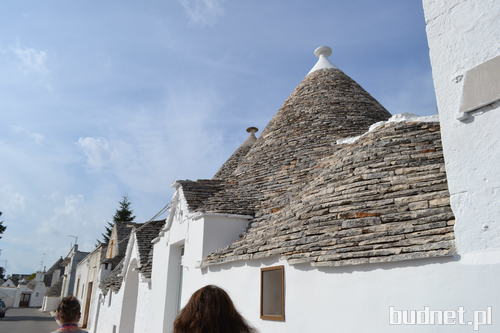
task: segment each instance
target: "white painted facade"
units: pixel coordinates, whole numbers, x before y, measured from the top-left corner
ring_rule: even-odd
[[[151,289],[150,279],[145,278],[138,270],[139,264],[139,251],[136,239],[135,231],[132,231],[128,241],[127,248],[122,271],[123,280],[120,288],[118,292],[108,290],[105,296],[101,289],[98,294],[96,305],[99,309],[94,317],[94,321],[95,325],[89,328],[91,332],[97,333],[102,332],[114,332],[114,326],[116,331],[121,333],[144,332],[149,332],[149,327],[148,323],[150,309]]]
[[[49,292],[50,288],[52,288],[63,278],[62,275],[63,271],[61,268],[57,268],[59,269],[56,269],[51,273],[50,284],[47,288],[47,293],[43,300],[41,310],[45,312],[55,311],[56,310],[60,300],[60,294],[58,295],[53,295]]]
[[[61,292],[61,297],[72,296],[73,294],[75,283],[76,270],[78,263],[89,253],[78,251],[78,246],[76,243],[70,250],[64,261],[65,269],[64,269],[62,289]]]
[[[43,281],[44,274],[41,272],[37,272],[34,279],[28,283],[28,281],[23,280],[19,282],[18,286],[15,288],[10,287],[0,288],[0,295],[5,295],[7,297],[5,299],[1,296],[0,297],[6,302],[7,306],[16,307],[20,307],[20,303],[23,296],[22,294],[29,295],[29,302],[26,306],[33,307],[41,307],[43,303],[44,297],[47,289]]]
[[[1,286],[3,287],[7,287],[14,288],[16,287],[15,283],[10,279],[7,279],[7,280],[3,282]]]
[[[49,297],[50,296],[45,296],[42,303],[41,310],[41,311],[46,312],[54,311],[56,310],[58,306],[60,301],[60,297],[59,296],[55,296]]]
[[[101,259],[103,250],[102,246],[99,246],[79,262],[76,268],[74,289],[72,293],[80,302],[82,315],[79,324],[84,328],[90,329],[92,326],[92,320],[95,316],[96,307],[99,302],[93,301],[99,297],[99,285],[101,281],[103,270],[101,268]]]
[[[500,274],[500,171],[500,109],[498,105],[489,106],[473,113],[468,121],[457,120],[462,91],[459,77],[469,69],[500,54],[500,2],[492,0],[424,0],[431,59],[438,103],[451,201],[456,220],[455,234],[459,255],[453,257],[331,268],[319,268],[306,265],[290,265],[285,261],[273,258],[202,267],[202,258],[209,253],[232,243],[246,227],[250,217],[246,216],[215,214],[194,214],[189,211],[181,188],[177,186],[171,205],[171,210],[164,229],[153,242],[153,267],[151,281],[143,280],[134,271],[138,257],[134,237],[131,237],[123,272],[124,279],[119,292],[101,296],[98,326],[96,332],[130,332],[132,317],[123,318],[123,314],[132,314],[129,305],[136,306],[134,321],[134,332],[171,332],[175,317],[194,291],[208,284],[215,284],[226,290],[243,316],[260,332],[473,332],[473,325],[390,325],[390,309],[423,311],[427,306],[432,310],[464,311],[465,322],[473,319],[474,311],[487,311],[491,307],[493,316],[491,325],[481,325],[480,332],[499,332],[500,286],[497,281]],[[285,269],[285,320],[280,322],[260,319],[260,268],[283,265]]]
[[[18,288],[12,287],[2,287],[4,286],[0,287],[0,299],[3,300],[8,308],[14,306],[14,302],[16,297],[17,289]]]
[[[500,104],[484,107],[472,113],[466,121],[457,120],[463,93],[463,78],[468,70],[500,55],[500,2],[495,0],[423,0],[432,69],[441,125],[441,129],[451,203],[456,219],[456,240],[458,251],[463,260],[477,261],[486,259],[485,251],[494,251],[489,256],[493,261],[500,262],[500,130]]]

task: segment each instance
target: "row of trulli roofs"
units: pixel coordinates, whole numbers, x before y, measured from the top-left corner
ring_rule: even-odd
[[[451,208],[439,123],[436,116],[422,117],[407,114],[393,116],[356,82],[329,62],[330,48],[320,47],[314,51],[319,61],[292,93],[259,136],[255,127],[249,127],[249,138],[229,157],[212,179],[196,180],[179,180],[174,183],[175,192],[167,219],[143,223],[117,223],[113,228],[109,243],[99,247],[75,264],[73,272],[67,271],[61,295],[74,293],[82,302],[82,325],[96,332],[169,332],[176,314],[194,290],[207,283],[217,284],[227,289],[251,324],[265,331],[301,332],[305,326],[319,332],[332,326],[316,317],[327,317],[322,300],[333,300],[332,289],[341,294],[330,281],[346,283],[336,273],[340,266],[351,267],[342,273],[358,270],[370,272],[357,278],[372,282],[381,275],[372,272],[374,266],[420,259],[432,260],[416,266],[439,263],[448,267],[436,276],[437,281],[449,281],[456,273],[455,218]],[[411,264],[397,266],[397,272],[384,275],[396,292],[369,290],[373,297],[359,299],[375,308],[382,305],[375,301],[383,297],[406,302],[398,288],[401,279],[418,282]],[[300,321],[290,314],[299,314],[304,303],[318,315],[310,320],[302,316]],[[356,299],[361,284],[347,287],[350,299]],[[285,287],[286,280],[300,282],[302,292],[293,286]],[[287,323],[281,326],[258,319]],[[427,271],[421,267],[421,274],[435,274]],[[338,318],[339,326],[348,325]],[[422,287],[418,295],[430,289]],[[433,260],[444,257],[451,259],[443,261]],[[254,269],[261,269],[256,279]],[[386,327],[377,322],[375,326]]]
[[[393,116],[355,81],[331,64],[326,57],[332,52],[328,47],[320,47],[315,52],[319,59],[317,63],[286,101],[257,139],[255,127],[248,128],[249,137],[226,161],[212,179],[194,181],[180,180],[175,183],[181,189],[190,212],[228,214],[251,216],[247,230],[223,248],[218,248],[203,258],[202,266],[276,256],[285,259],[291,264],[307,263],[313,266],[337,266],[384,262],[454,255],[453,230],[454,218],[450,207],[438,121],[435,117]],[[102,297],[125,288],[124,277],[131,254],[126,252],[130,238],[135,241],[138,279],[151,279],[153,254],[152,242],[165,228],[165,220],[142,223],[118,223],[114,226],[109,243],[94,250],[78,265],[86,268],[93,254],[103,269],[83,281],[81,270],[75,269],[73,291],[82,301],[85,312],[82,321],[84,327],[91,326],[91,309],[92,295],[85,297],[85,287],[102,290]]]

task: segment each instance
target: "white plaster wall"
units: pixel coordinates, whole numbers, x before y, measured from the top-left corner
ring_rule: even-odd
[[[17,288],[7,287],[0,287],[0,299],[2,299],[5,303],[7,307],[13,307],[14,305],[15,297],[16,299]]]
[[[436,259],[392,264],[366,265],[349,268],[338,268],[318,269],[305,266],[299,267],[290,266],[284,261],[271,260],[225,265],[202,270],[190,268],[184,279],[184,291],[182,303],[184,305],[194,291],[208,284],[213,284],[223,287],[230,295],[238,309],[249,322],[261,332],[389,332],[472,332],[471,326],[389,326],[389,307],[394,306],[398,309],[408,309],[423,310],[424,306],[429,306],[435,310],[457,310],[457,306],[464,306],[466,311],[465,318],[472,318],[472,311],[485,310],[485,306],[493,306],[494,320],[500,320],[494,309],[500,308],[500,294],[498,290],[498,277],[500,273],[500,265],[470,265],[448,259]],[[285,265],[285,309],[286,321],[280,322],[259,319],[260,289],[260,268],[276,265]],[[480,332],[498,332],[498,326],[482,326]]]
[[[89,313],[86,328],[90,329],[94,322],[96,308],[98,300],[100,277],[100,272],[101,266],[100,261],[102,248],[98,248],[89,254],[77,264],[73,292],[80,302],[82,315],[80,321],[80,325],[83,325],[85,308],[86,306],[89,289],[89,283],[92,282],[93,284],[91,292],[92,293],[90,301]],[[76,293],[78,288],[78,294]]]
[[[32,292],[30,299],[30,307],[41,307],[46,293],[46,289],[47,289],[42,281],[38,282],[37,282],[35,287],[33,291]]]
[[[116,293],[109,290],[105,297],[102,297],[102,302],[100,306],[99,315],[97,326],[92,328],[91,333],[102,333],[113,332],[113,325],[116,325],[117,329],[118,329],[120,321],[121,308],[123,300],[123,288],[119,288],[121,289]],[[109,301],[110,293],[113,293],[111,301],[111,305],[109,306]]]
[[[204,257],[218,249],[226,246],[232,243],[238,239],[240,235],[246,231],[248,224],[248,220],[244,218],[231,217],[229,216],[215,215],[217,216],[210,216],[204,217],[203,224],[204,224],[203,235],[203,257]]]
[[[168,260],[169,256],[169,249],[167,240],[169,235],[168,231],[160,240],[153,245],[153,262],[151,282],[152,293],[150,300],[151,304],[148,321],[150,326],[150,332],[164,333],[163,329],[164,323],[166,303],[167,287]]]
[[[497,262],[500,261],[500,116],[500,106],[488,107],[474,113],[469,121],[463,122],[456,119],[459,108],[464,80],[462,78],[466,71],[500,54],[500,0],[423,0],[433,76],[436,92],[448,181],[451,197],[451,203],[456,219],[455,229],[458,251],[467,260],[483,260],[490,258]],[[488,255],[483,252],[493,253]]]
[[[48,296],[44,297],[44,303],[41,310],[45,312],[54,311],[57,309],[60,299],[59,297],[46,297]]]
[[[153,306],[151,301],[152,291],[149,286],[149,283],[145,281],[140,277],[138,289],[137,309],[135,323],[134,332],[151,332],[150,324],[149,320],[151,309],[152,311]]]
[[[85,294],[85,288],[81,288],[86,285],[86,281],[88,280],[89,266],[89,262],[88,257],[84,259],[77,265],[76,269],[75,280],[74,284],[73,289],[71,292],[80,302],[81,306],[83,303],[84,298],[82,294],[82,290]],[[83,310],[83,305],[82,308]]]
[[[247,225],[247,219],[235,216],[202,216],[195,214],[190,214],[183,193],[182,188],[178,188],[172,201],[172,208],[164,230],[154,243],[153,248],[154,253],[151,285],[152,291],[151,300],[151,309],[148,320],[151,332],[171,332],[171,327],[167,323],[172,323],[178,312],[181,299],[186,297],[183,286],[179,294],[179,285],[183,285],[185,278],[180,280],[181,275],[180,268],[181,261],[180,248],[184,246],[184,254],[182,258],[182,275],[189,274],[191,269],[197,270],[200,266],[202,258],[212,251],[225,246],[236,240]]]

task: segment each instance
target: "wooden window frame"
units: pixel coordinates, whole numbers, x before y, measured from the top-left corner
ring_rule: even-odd
[[[278,266],[273,266],[269,267],[261,268],[260,279],[260,318],[264,320],[285,321],[285,279],[284,268],[283,264]],[[281,315],[263,315],[263,302],[264,298],[263,291],[264,293],[263,282],[264,273],[268,271],[281,271]]]

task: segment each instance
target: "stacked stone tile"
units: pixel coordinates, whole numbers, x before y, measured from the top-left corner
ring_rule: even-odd
[[[165,220],[158,220],[145,223],[127,223],[126,226],[124,224],[118,227],[118,237],[123,245],[118,247],[124,251],[111,260],[117,261],[111,273],[104,279],[99,287],[105,291],[109,289],[116,291],[120,289],[123,278],[122,274],[124,257],[129,238],[132,231],[134,228],[136,231],[136,239],[139,252],[139,271],[147,278],[151,277],[153,254],[151,241],[158,236],[165,223]]]
[[[123,256],[116,266],[106,278],[101,282],[99,286],[102,290],[105,295],[106,295],[107,291],[110,290],[116,292],[120,289],[123,279],[122,273],[124,260]]]
[[[151,241],[155,238],[158,237],[159,233],[165,224],[165,220],[159,220],[157,221],[152,221],[147,223],[136,232],[137,243],[139,251],[139,271],[147,278],[151,278],[152,264],[153,254]]]
[[[218,171],[214,176],[213,179],[225,179],[232,174],[237,167],[244,158],[257,139],[255,133],[258,129],[254,127],[251,127],[246,130],[251,134],[249,136],[221,167]]]
[[[63,282],[61,277],[54,285],[53,285],[47,289],[46,294],[45,296],[50,297],[60,296],[62,291],[62,284]]]
[[[307,263],[334,266],[412,259],[453,254],[453,215],[450,208],[438,123],[388,123],[351,144],[337,144],[337,139],[358,136],[368,131],[371,124],[389,119],[390,115],[381,105],[353,80],[336,68],[313,71],[300,83],[232,173],[217,183],[217,189],[195,202],[190,196],[186,197],[191,210],[200,212],[245,214],[254,216],[246,233],[231,245],[207,256],[204,265],[277,256],[287,259],[292,264]]]

